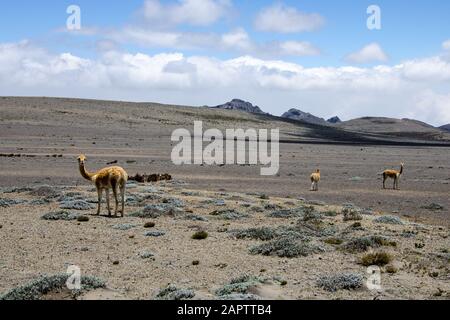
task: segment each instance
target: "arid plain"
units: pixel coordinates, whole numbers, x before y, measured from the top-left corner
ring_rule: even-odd
[[[450,214],[450,139],[447,133],[430,142],[421,135],[362,134],[348,129],[326,128],[269,116],[222,110],[118,102],[41,98],[0,98],[0,186],[4,192],[0,198],[19,199],[22,203],[0,207],[0,236],[2,243],[0,292],[19,286],[40,274],[64,272],[66,264],[77,264],[87,273],[102,277],[115,292],[93,292],[91,298],[128,298],[153,299],[160,288],[169,284],[194,289],[197,298],[216,298],[218,287],[244,273],[272,280],[251,285],[257,289],[249,293],[265,298],[295,299],[300,298],[415,298],[448,297],[450,287],[448,262]],[[170,173],[174,181],[130,187],[128,192],[132,198],[126,208],[128,215],[147,205],[174,198],[183,202],[181,210],[203,218],[184,219],[175,214],[147,220],[126,215],[124,219],[93,217],[86,223],[74,221],[42,221],[40,216],[61,209],[56,200],[39,205],[32,204],[41,196],[30,193],[41,185],[51,186],[60,198],[71,192],[80,197],[95,198],[95,191],[79,174],[76,159],[81,152],[87,155],[87,169],[94,171],[116,161],[132,175],[136,173]],[[194,121],[203,121],[205,128],[280,129],[280,170],[278,176],[268,177],[260,176],[260,166],[235,165],[215,166],[173,165],[170,157],[173,146],[171,135],[176,128],[193,129]],[[356,238],[375,234],[390,237],[397,245],[387,248],[395,258],[391,264],[396,273],[382,272],[388,288],[384,291],[347,290],[330,293],[316,286],[317,277],[339,271],[355,272],[364,275],[366,268],[357,262],[363,253],[351,254],[335,246],[344,246]],[[236,239],[234,231],[258,227],[285,227],[296,224],[301,230],[310,219],[294,210],[312,205],[316,214],[315,223],[337,228],[329,234],[309,235],[321,248],[306,257],[295,258],[251,255],[248,248],[259,243],[255,240]],[[400,181],[400,190],[382,190],[381,172],[388,168],[398,169],[400,162],[405,162],[405,171]],[[353,226],[354,221],[344,221],[341,213],[349,206],[363,210],[361,226]],[[143,236],[143,223],[154,220],[156,229],[166,231],[163,237]],[[322,173],[319,192],[310,192],[309,174],[319,167]],[[229,221],[210,214],[222,210],[233,210],[248,216]],[[385,215],[401,217],[403,225],[377,224],[372,220]],[[189,237],[197,229],[207,230],[209,237],[199,242]],[[152,250],[153,261],[145,261],[138,256],[141,250]],[[279,209],[293,215],[281,220],[270,215]],[[112,228],[119,224],[133,225],[125,231]],[[88,216],[96,211],[92,209],[80,212]],[[330,236],[342,239],[331,245]],[[338,212],[336,216],[324,214],[330,211]],[[12,191],[15,186],[29,189]],[[146,200],[145,193],[156,194]],[[413,240],[403,235],[414,234]]]

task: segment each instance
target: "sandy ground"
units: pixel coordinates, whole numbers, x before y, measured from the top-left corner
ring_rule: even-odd
[[[87,166],[92,172],[115,160],[130,173],[170,173],[174,178],[175,184],[159,185],[162,195],[182,198],[194,213],[208,218],[209,222],[196,222],[164,217],[156,219],[156,229],[168,232],[161,238],[144,237],[143,221],[128,216],[123,219],[93,217],[86,223],[40,220],[41,215],[59,208],[57,201],[38,207],[29,203],[0,208],[0,236],[2,242],[0,260],[0,292],[21,284],[43,273],[64,272],[67,264],[78,264],[86,274],[93,274],[106,279],[110,290],[92,293],[96,297],[152,299],[160,288],[170,283],[195,289],[197,298],[214,298],[214,290],[242,273],[259,275],[262,268],[267,270],[263,276],[284,278],[289,284],[263,290],[287,299],[310,298],[352,298],[371,299],[379,296],[387,298],[431,298],[439,289],[449,292],[448,264],[435,278],[429,275],[441,263],[435,256],[449,249],[448,230],[450,223],[450,148],[431,146],[388,146],[359,143],[353,146],[317,138],[317,132],[308,126],[278,121],[271,121],[252,115],[222,111],[168,106],[70,100],[1,98],[0,106],[0,187],[52,185],[62,192],[75,191],[84,193],[88,199],[95,195],[78,173],[76,158],[81,152],[88,156]],[[248,249],[260,241],[233,239],[228,233],[217,230],[295,223],[296,219],[283,221],[267,218],[267,211],[251,214],[250,218],[237,221],[225,222],[209,215],[215,206],[202,207],[198,202],[207,198],[220,199],[235,196],[238,200],[226,199],[226,207],[239,207],[246,201],[259,205],[265,201],[247,194],[267,194],[270,201],[288,208],[301,204],[303,199],[339,207],[346,202],[362,208],[370,208],[380,214],[394,214],[409,222],[407,226],[373,225],[369,216],[362,221],[365,231],[356,231],[354,236],[381,232],[394,238],[400,244],[393,250],[399,270],[397,274],[383,274],[383,292],[361,291],[342,291],[332,294],[316,288],[315,281],[319,275],[342,271],[365,272],[365,268],[356,263],[359,257],[329,247],[324,253],[293,259],[249,255]],[[280,146],[280,173],[273,177],[261,177],[259,166],[174,166],[170,159],[173,144],[170,140],[171,132],[178,127],[192,130],[194,120],[203,120],[206,128],[280,128],[283,142]],[[398,168],[400,162],[405,162],[405,172],[400,182],[401,191],[383,190],[380,172],[387,168]],[[309,174],[318,168],[322,169],[320,192],[310,193]],[[207,240],[197,242],[189,238],[198,225],[211,233]],[[26,193],[0,194],[1,198],[36,200]],[[126,232],[110,228],[117,223],[132,223],[138,226]],[[155,255],[155,261],[143,261],[137,254],[143,250],[151,250]],[[417,239],[404,239],[399,235],[405,229],[418,230]],[[187,190],[199,190],[200,198],[187,198],[180,193]],[[342,224],[342,215],[328,220],[344,230],[350,223]],[[443,205],[441,210],[430,210],[423,207],[433,203]],[[415,248],[415,242],[426,242],[424,250]],[[200,260],[200,266],[192,266],[192,260]],[[187,185],[176,185],[183,180]],[[111,264],[118,259],[119,265]],[[126,208],[130,212],[136,208]]]
[[[362,229],[354,230],[350,227],[355,221],[343,222],[343,216],[323,217],[325,225],[338,228],[335,235],[346,241],[364,235],[383,235],[396,242],[398,246],[384,248],[395,257],[391,264],[399,270],[393,274],[382,272],[382,290],[372,291],[365,288],[357,290],[344,290],[331,293],[317,287],[316,282],[320,276],[344,272],[353,272],[366,276],[366,268],[358,263],[359,259],[364,253],[349,253],[341,250],[336,246],[324,243],[325,238],[313,238],[313,242],[323,246],[323,252],[299,258],[283,258],[249,254],[249,248],[263,242],[259,240],[238,240],[229,231],[257,227],[292,226],[299,218],[271,218],[267,215],[274,210],[267,209],[254,213],[251,207],[265,208],[269,204],[289,209],[305,205],[304,201],[282,198],[262,199],[258,196],[239,193],[198,192],[190,190],[190,185],[174,183],[160,183],[150,188],[142,185],[129,189],[128,195],[149,194],[169,199],[178,199],[184,202],[183,210],[205,218],[209,221],[193,221],[185,219],[187,212],[175,217],[165,216],[154,219],[136,218],[129,215],[143,207],[127,206],[126,218],[107,218],[104,205],[101,216],[92,216],[95,210],[81,211],[77,213],[90,216],[89,222],[41,220],[43,214],[60,210],[57,202],[39,206],[31,205],[30,201],[43,198],[30,195],[26,192],[2,194],[3,198],[23,199],[29,202],[0,209],[1,228],[0,293],[25,283],[41,274],[64,273],[68,265],[78,265],[84,274],[97,276],[107,281],[108,289],[91,292],[81,298],[92,299],[153,299],[159,291],[170,283],[182,288],[188,288],[196,291],[196,299],[216,299],[215,291],[238,276],[245,274],[286,281],[287,285],[272,284],[267,287],[261,286],[257,291],[263,298],[292,299],[432,299],[440,292],[440,297],[447,297],[450,292],[450,273],[448,259],[450,244],[448,228],[423,225],[405,221],[405,225],[387,225],[372,222],[381,214],[363,215]],[[250,216],[239,220],[229,221],[210,215],[213,210],[234,209]],[[94,194],[91,186],[56,189],[62,195],[77,192],[87,199],[93,198]],[[191,240],[192,234],[199,229],[208,231],[209,237],[204,240]],[[340,213],[341,207],[322,205],[315,207],[318,212],[334,211]],[[162,237],[147,237],[143,234],[148,230],[166,232]],[[138,254],[147,250],[154,254],[154,259],[142,259]],[[136,227],[128,230],[113,229],[119,224],[130,224]],[[155,223],[154,229],[144,229],[144,223],[151,221]],[[216,199],[224,199],[225,206],[215,206]],[[415,235],[411,239],[403,236],[407,230]],[[147,200],[141,205],[162,202]],[[198,260],[200,265],[193,265],[193,260]],[[424,244],[419,249],[417,243]]]

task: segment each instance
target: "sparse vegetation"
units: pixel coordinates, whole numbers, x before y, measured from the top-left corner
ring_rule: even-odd
[[[344,222],[351,221],[359,221],[363,219],[362,215],[359,209],[354,207],[344,207],[342,211],[343,216],[343,220]]]
[[[14,199],[10,199],[0,198],[0,207],[10,207],[10,206],[22,204],[26,202],[26,201]]]
[[[343,274],[327,275],[320,277],[317,281],[317,286],[327,291],[331,292],[335,292],[339,290],[350,290],[359,289],[363,287],[363,276],[359,274],[351,273],[341,273]]]
[[[191,299],[195,297],[195,293],[193,290],[189,289],[180,289],[178,288],[174,285],[170,284],[169,286],[159,291],[159,292],[156,297],[157,300],[177,300],[175,301],[183,300],[187,300]]]
[[[427,205],[421,206],[422,209],[430,210],[431,211],[440,211],[445,209],[446,208],[442,205],[438,203],[434,203],[434,202]]]
[[[297,217],[299,218],[303,218],[306,216],[305,215],[309,217],[315,217],[317,213],[315,211],[314,207],[310,206],[303,206],[291,209],[278,210],[274,211],[269,214],[268,213],[268,217],[275,218],[293,218]]]
[[[197,231],[199,232],[195,232],[192,236],[192,239],[197,240],[203,240],[207,238],[208,237],[208,233],[205,231]]]
[[[143,210],[142,211],[138,211],[130,214],[130,216],[134,217],[143,218],[151,218],[155,219],[160,217],[163,216],[169,216],[174,217],[182,213],[182,210],[175,206],[171,204],[164,203],[162,204],[152,204],[145,206]]]
[[[95,209],[95,206],[83,200],[72,200],[74,201],[61,202],[60,208],[62,209],[75,210],[90,210]]]
[[[361,263],[362,265],[367,267],[376,265],[377,266],[384,266],[388,264],[392,261],[392,257],[389,253],[382,251],[377,251],[379,252],[368,253],[364,255],[361,259]]]
[[[52,212],[45,214],[41,217],[41,219],[46,220],[56,221],[61,220],[68,221],[77,220],[78,216],[78,214],[73,213],[66,211],[59,211],[55,212]]]
[[[154,257],[154,254],[152,252],[148,251],[143,251],[139,253],[139,257],[141,257],[143,259],[149,259]]]
[[[77,219],[78,222],[87,222],[89,221],[89,217],[85,216],[78,216]]]
[[[49,275],[40,277],[22,286],[13,289],[5,293],[0,295],[0,300],[40,300],[45,295],[54,290],[60,290],[66,288],[66,283],[69,276],[65,274],[59,274],[55,275]],[[105,287],[105,282],[97,277],[85,276],[81,276],[81,290],[75,290],[71,291],[74,298],[82,292]]]
[[[274,255],[280,257],[292,258],[302,256],[304,257],[322,250],[318,247],[310,244],[305,241],[298,240],[292,237],[283,237],[251,248],[250,251],[251,254],[260,254],[265,256],[269,256]]]
[[[118,224],[113,226],[112,228],[118,230],[126,231],[134,228],[137,227],[136,225],[127,223],[125,224]]]
[[[218,217],[224,220],[238,220],[249,217],[248,216],[248,215],[237,211],[233,209],[229,209],[225,210],[216,210],[210,213],[210,215]]]
[[[328,238],[324,240],[324,243],[332,245],[341,245],[343,242],[343,240],[339,238],[331,237],[332,238]]]
[[[149,237],[160,237],[165,235],[166,233],[162,231],[151,231],[144,233],[144,236]]]
[[[382,216],[375,219],[374,220],[375,223],[386,224],[397,225],[401,225],[405,224],[403,222],[399,217],[395,216]]]
[[[363,252],[367,251],[370,248],[378,248],[382,246],[391,246],[395,247],[397,245],[395,241],[391,241],[388,237],[373,235],[375,236],[366,236],[358,238],[353,239],[345,243],[342,247],[346,251],[354,253]]]
[[[148,222],[144,224],[144,228],[153,228],[155,227],[155,223],[153,222]]]
[[[248,294],[250,289],[260,284],[264,283],[264,279],[254,276],[247,275],[243,275],[230,281],[230,283],[217,290],[216,291],[216,295],[220,297],[228,296],[232,294]]]
[[[260,228],[253,228],[242,230],[236,230],[231,232],[233,236],[237,238],[238,239],[252,239],[266,241],[274,239],[277,235],[276,231],[274,229],[266,227],[262,227]]]
[[[390,264],[386,266],[385,269],[385,270],[387,273],[394,274],[398,272],[398,270],[394,265]]]

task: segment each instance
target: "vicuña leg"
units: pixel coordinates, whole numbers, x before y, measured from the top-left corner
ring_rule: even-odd
[[[97,211],[97,215],[100,215],[101,204],[102,200],[102,189],[98,187],[97,186],[98,200]]]
[[[124,217],[124,213],[125,199],[125,191],[126,187],[124,183],[120,188],[121,196],[122,208],[121,212],[121,216]]]
[[[106,201],[107,205],[108,215],[111,216],[110,200],[110,190],[108,189],[105,190],[106,196]]]
[[[115,217],[117,217],[119,203],[118,200],[118,188],[116,184],[114,187],[113,185],[113,189],[112,189],[115,201]]]

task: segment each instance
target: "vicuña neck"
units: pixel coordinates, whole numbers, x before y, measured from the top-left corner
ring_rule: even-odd
[[[92,180],[92,176],[93,176],[92,174],[86,171],[85,166],[84,164],[80,164],[79,167],[80,172],[83,178],[84,178],[90,181]]]
[[[400,170],[400,174],[404,173],[403,172],[403,165],[402,165]]]

